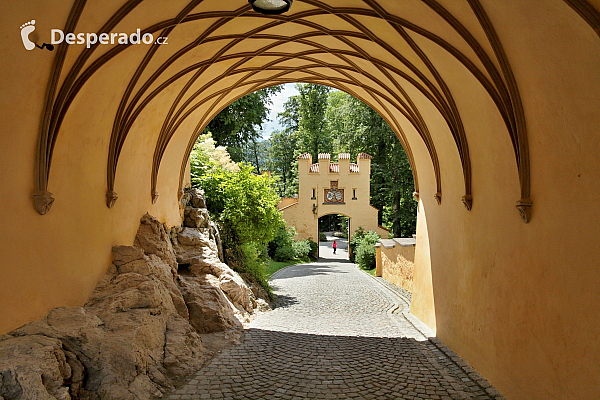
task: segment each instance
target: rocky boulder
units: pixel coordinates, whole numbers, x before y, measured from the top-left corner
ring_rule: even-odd
[[[149,214],[145,214],[141,220],[141,224],[136,235],[134,244],[135,246],[144,250],[145,254],[155,254],[167,263],[176,273],[177,269],[177,263],[172,245],[168,234],[163,224],[158,220]]]
[[[79,393],[84,377],[82,365],[73,353],[66,350],[60,340],[40,335],[30,335],[32,336],[12,337],[0,342],[0,396],[9,399],[67,400],[72,398],[70,393]]]
[[[204,191],[200,189],[194,188],[186,188],[184,194],[188,196],[186,204],[192,207],[202,209],[206,209],[206,204]]]
[[[214,352],[239,339],[243,321],[247,323],[255,308],[263,308],[264,304],[254,294],[258,290],[250,287],[241,276],[222,262],[222,249],[218,230],[206,212],[203,192],[196,190],[188,190],[184,193],[186,226],[167,229],[155,218],[147,213],[142,219],[133,246],[113,246],[113,261],[84,306],[52,309],[47,316],[0,337],[0,400],[58,399],[103,400],[136,400],[160,398],[178,382],[198,369],[212,353],[203,344],[203,337]]]
[[[159,281],[167,289],[174,307],[181,316],[187,319],[189,315],[183,298],[175,282],[176,273],[175,275],[169,265],[155,255],[146,256],[143,250],[134,246],[113,246],[113,252],[114,264],[119,274],[130,273],[136,273]]]
[[[241,311],[245,311],[249,313],[253,313],[253,308],[251,302],[251,291],[240,276],[232,270],[219,274],[219,287],[236,307]]]
[[[200,333],[219,332],[236,327],[241,328],[241,323],[234,314],[233,307],[222,291],[215,285],[206,280],[206,277],[180,277],[179,284],[188,308],[190,317],[190,324]]]
[[[188,227],[197,228],[208,228],[210,219],[207,211],[204,207],[203,209],[191,207],[187,206],[184,210],[184,226]]]

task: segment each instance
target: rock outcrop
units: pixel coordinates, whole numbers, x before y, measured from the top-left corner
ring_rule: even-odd
[[[184,226],[168,229],[155,218],[147,214],[143,217],[133,246],[113,246],[113,261],[84,306],[52,309],[47,316],[0,337],[0,400],[34,399],[133,400],[160,398],[178,382],[200,367],[213,351],[237,338],[243,322],[247,322],[256,308],[269,308],[264,300],[257,298],[258,290],[248,285],[242,277],[222,262],[222,248],[218,230],[206,211],[203,193],[189,188],[184,194]]]
[[[141,224],[139,228],[134,242],[135,246],[143,249],[147,255],[154,254],[156,255],[168,263],[175,272],[177,272],[177,263],[170,238],[166,231],[165,227],[157,219],[147,213],[141,220]]]

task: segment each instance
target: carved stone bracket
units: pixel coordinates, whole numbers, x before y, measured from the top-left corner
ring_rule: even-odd
[[[181,190],[178,190],[177,197],[178,195],[178,201],[182,201],[180,200],[182,199],[184,194],[184,190],[183,189],[179,189]]]
[[[55,199],[52,197],[52,193],[48,191],[36,191],[33,193],[34,199],[34,206],[36,211],[41,215],[45,215],[50,209]]]
[[[154,205],[157,201],[159,196],[159,194],[157,190],[153,190],[151,195],[152,197],[152,202]]]
[[[532,203],[531,199],[527,198],[528,199],[522,199],[517,202],[516,207],[517,208],[524,223],[528,223],[530,221],[531,217],[531,210],[533,202]]]
[[[112,208],[118,198],[118,196],[116,192],[112,191],[108,191],[106,194],[106,203],[108,208]]]
[[[468,211],[471,211],[472,207],[473,199],[472,195],[467,194],[462,197],[462,201],[465,207]]]
[[[414,200],[418,202],[420,197],[420,196],[419,192],[415,191],[414,193],[413,191],[413,196]]]
[[[442,196],[441,192],[437,192],[434,196],[434,197],[436,200],[439,206],[441,204]]]

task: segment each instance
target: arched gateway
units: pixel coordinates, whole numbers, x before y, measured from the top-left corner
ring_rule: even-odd
[[[318,163],[312,164],[312,155],[307,153],[298,156],[299,195],[297,199],[282,199],[279,207],[287,224],[295,227],[299,238],[319,240],[318,223],[320,217],[331,214],[341,214],[350,218],[349,236],[359,227],[376,232],[384,238],[388,237],[389,231],[378,224],[378,210],[370,204],[370,184],[371,156],[365,153],[358,154],[356,163],[350,163],[350,154],[341,152],[338,156],[338,163],[331,163],[331,154],[325,153],[318,154]]]

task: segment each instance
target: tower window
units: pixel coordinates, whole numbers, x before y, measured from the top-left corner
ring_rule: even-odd
[[[356,189],[353,189],[353,195],[352,200],[357,200],[356,193]]]
[[[314,187],[312,190],[312,195],[311,200],[315,200],[316,198],[316,190]]]

